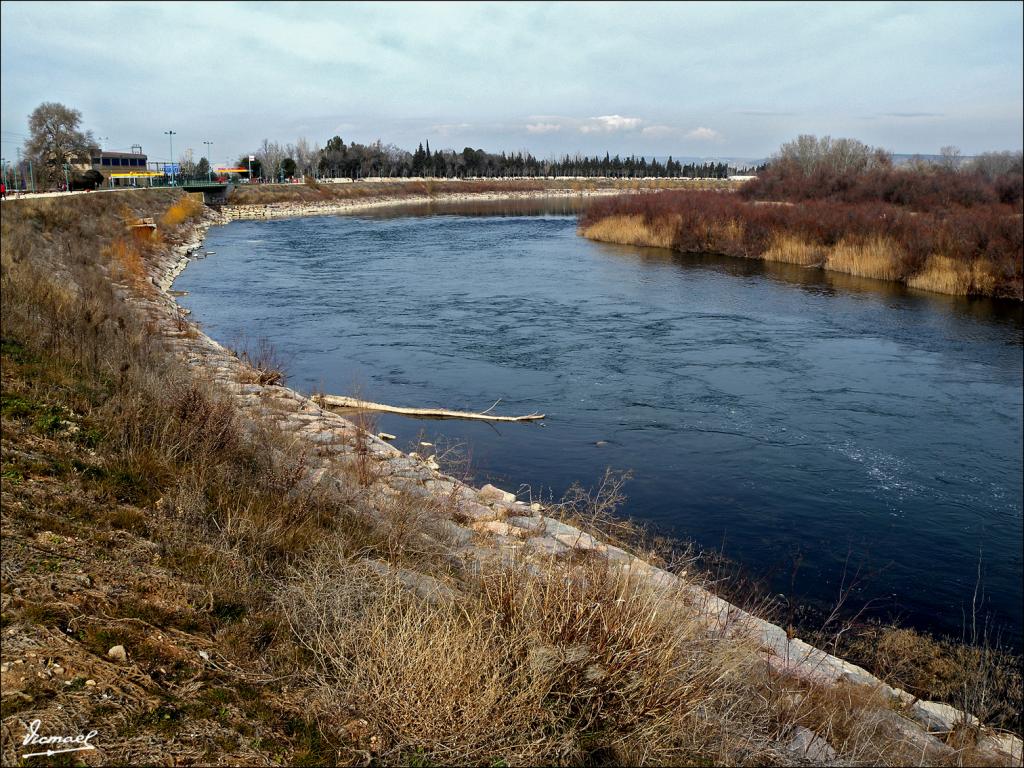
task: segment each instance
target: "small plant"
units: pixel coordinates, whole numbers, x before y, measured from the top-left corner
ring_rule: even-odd
[[[240,351],[235,351],[236,355],[249,366],[251,375],[247,377],[247,382],[268,386],[275,386],[283,384],[286,378],[285,367],[272,343],[265,338],[260,338],[254,346],[243,345]]]
[[[161,218],[161,224],[166,227],[176,227],[187,221],[194,220],[198,218],[202,215],[203,205],[186,193],[180,197],[175,203],[170,206]]]

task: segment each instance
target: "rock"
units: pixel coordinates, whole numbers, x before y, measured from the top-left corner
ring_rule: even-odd
[[[449,520],[442,520],[437,522],[438,528],[451,539],[452,543],[458,546],[465,546],[472,542],[474,536],[474,532]]]
[[[514,494],[504,491],[490,484],[486,484],[480,490],[478,495],[481,501],[486,504],[489,504],[497,502],[512,503],[517,499]]]
[[[543,508],[540,503],[535,502],[530,504],[530,510],[538,515],[542,512]]]
[[[453,481],[428,479],[424,483],[427,489],[436,495],[448,497],[452,496],[456,485]]]
[[[930,701],[917,701],[911,709],[911,714],[915,720],[925,726],[929,731],[940,732],[951,732],[956,726],[965,724],[972,726],[979,725],[976,717],[943,703]]]
[[[536,536],[526,540],[526,547],[537,554],[552,556],[557,556],[562,555],[568,552],[569,548],[563,543],[550,536]]]
[[[481,533],[488,533],[500,536],[513,537],[523,537],[525,534],[523,530],[500,521],[485,521],[472,524],[472,528]]]
[[[96,686],[96,681],[92,679],[87,679],[85,682],[85,686],[89,687],[93,687]]]
[[[459,502],[456,514],[466,519],[474,521],[491,520],[495,518],[497,513],[489,507],[484,506],[473,501],[463,500]]]
[[[543,517],[542,519],[545,531],[549,534],[554,535],[562,535],[570,537],[577,537],[584,533],[577,528],[550,517]]]
[[[505,520],[509,525],[532,532],[541,533],[545,531],[544,521],[541,519],[522,516],[508,516]]]
[[[885,711],[881,713],[892,730],[885,736],[897,749],[896,756],[919,765],[947,764],[956,754],[953,749],[938,738],[921,729],[917,724],[903,718],[893,711]]]
[[[994,751],[1010,757],[1009,764],[1020,766],[1024,760],[1024,744],[1020,738],[1012,734],[1006,733],[989,733],[982,736],[978,743],[978,748],[983,751]]]
[[[554,538],[571,548],[582,550],[597,550],[601,549],[600,543],[590,535],[583,532],[579,532],[574,534],[554,534]]]
[[[107,653],[108,658],[120,662],[127,662],[127,654],[123,645],[117,645],[110,648]]]
[[[396,436],[392,434],[385,432],[379,432],[377,435],[378,438],[382,440],[395,440]]]
[[[367,558],[362,561],[370,570],[382,576],[397,577],[398,581],[404,586],[430,602],[439,602],[458,598],[458,593],[450,587],[432,576],[404,568],[396,568],[387,563]]]
[[[815,764],[823,764],[836,759],[836,752],[827,741],[809,729],[801,726],[797,726],[793,729],[792,736],[787,744],[787,748],[792,752],[811,761]]]

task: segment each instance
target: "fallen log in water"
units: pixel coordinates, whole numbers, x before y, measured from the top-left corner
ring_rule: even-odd
[[[352,408],[379,411],[419,417],[438,418],[452,418],[507,422],[520,422],[544,419],[545,415],[537,413],[521,416],[499,416],[488,413],[497,403],[485,411],[478,413],[436,409],[414,408],[394,406],[365,401],[350,397],[325,394],[313,396],[314,401],[322,406]]]

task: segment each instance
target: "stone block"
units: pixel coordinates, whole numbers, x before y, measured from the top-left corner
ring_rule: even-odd
[[[802,726],[796,726],[793,730],[787,745],[787,749],[796,755],[817,765],[827,764],[836,758],[836,752],[826,740],[809,729]]]
[[[477,495],[481,503],[488,504],[499,502],[510,504],[515,501],[515,495],[506,491],[504,491],[490,484],[486,484],[480,490]]]

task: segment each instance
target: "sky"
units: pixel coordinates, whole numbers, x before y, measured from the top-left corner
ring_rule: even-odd
[[[321,144],[334,135],[364,144],[378,139],[410,150],[429,139],[432,149],[473,147],[496,151],[528,150],[542,158],[574,152],[761,159],[801,133],[853,138],[900,153],[937,153],[942,146],[958,146],[964,154],[1021,148],[1024,129],[1024,65],[1021,2],[831,3],[271,3],[3,2],[0,6],[0,122],[3,156],[12,160],[27,135],[27,115],[42,102],[56,101],[81,110],[83,128],[92,130],[107,150],[141,144],[152,160],[167,160],[172,129],[175,158],[187,147],[202,157],[210,140],[215,164],[238,159],[266,138],[286,144],[303,137]]]

